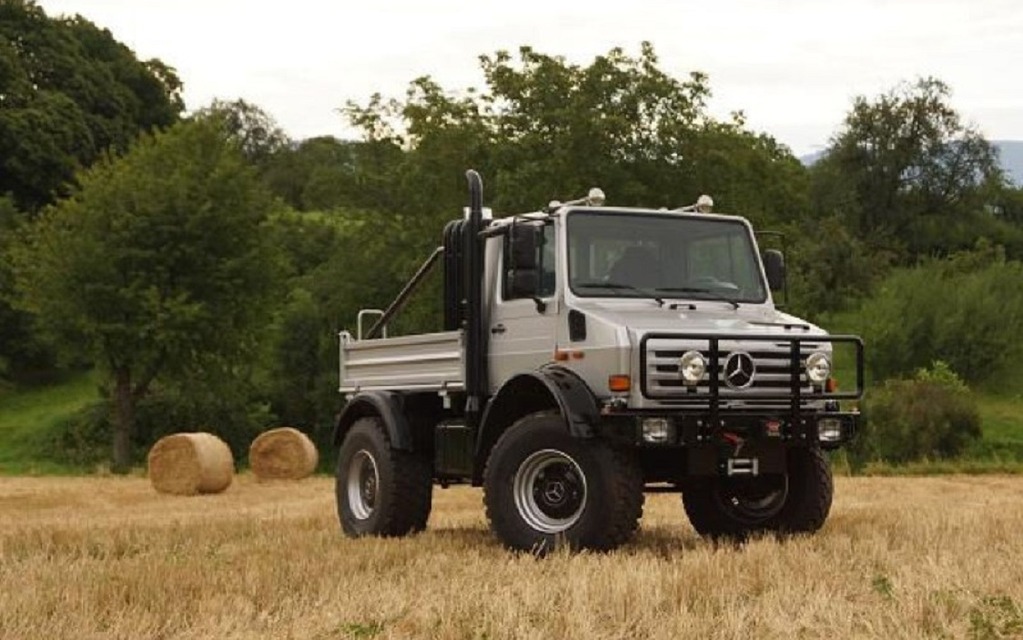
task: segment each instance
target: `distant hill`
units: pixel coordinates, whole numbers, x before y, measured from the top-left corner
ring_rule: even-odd
[[[1023,187],[1023,141],[992,141],[992,144],[999,150],[999,156],[1002,167],[1011,181],[1018,186]],[[825,151],[818,151],[799,157],[800,161],[806,166],[811,166],[822,157]]]
[[[999,150],[1001,164],[1011,180],[1018,186],[1023,187],[1023,141],[993,141],[993,143]]]

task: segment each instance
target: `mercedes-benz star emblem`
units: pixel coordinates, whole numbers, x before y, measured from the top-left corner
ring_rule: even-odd
[[[752,356],[745,352],[734,352],[726,359],[724,367],[725,381],[728,386],[734,389],[747,389],[753,382],[756,371],[756,367]]]

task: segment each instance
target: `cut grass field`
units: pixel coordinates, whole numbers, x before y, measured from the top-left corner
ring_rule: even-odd
[[[144,478],[0,478],[0,638],[624,638],[792,638],[1020,637],[1023,633],[1023,559],[1023,478],[1002,476],[923,478],[838,478],[832,515],[819,535],[784,541],[761,539],[736,547],[701,541],[685,521],[676,495],[649,496],[637,541],[612,554],[556,554],[543,560],[504,551],[486,529],[479,491],[462,488],[437,491],[428,531],[408,539],[346,539],[340,535],[334,511],[332,481],[322,477],[297,482],[259,483],[245,473],[223,494],[191,498],[158,495]]]

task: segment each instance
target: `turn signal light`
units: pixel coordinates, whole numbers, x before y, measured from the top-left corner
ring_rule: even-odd
[[[631,388],[631,381],[629,375],[609,375],[608,384],[610,391],[615,392],[628,392]]]
[[[826,380],[825,387],[825,391],[829,393],[835,393],[838,389],[838,381],[834,378],[830,377]]]
[[[566,361],[570,359],[580,360],[585,358],[585,352],[578,350],[566,350],[556,349],[554,352],[554,360],[559,362]]]

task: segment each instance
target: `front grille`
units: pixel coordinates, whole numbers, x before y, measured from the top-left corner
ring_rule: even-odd
[[[718,379],[717,396],[723,407],[779,406],[791,404],[793,389],[792,343],[784,341],[767,342],[759,341],[752,344],[730,341],[720,341],[716,353],[717,368],[710,366],[714,351],[705,339],[701,344],[688,340],[680,344],[679,340],[651,339],[646,344],[646,350],[643,391],[649,397],[683,404],[706,405],[712,392],[710,377],[715,370]],[[752,383],[744,389],[734,389],[727,384],[725,377],[725,364],[732,353],[741,351],[751,355],[756,367]],[[700,351],[708,363],[707,373],[701,382],[693,386],[684,385],[680,373],[680,358],[686,351]],[[805,371],[805,360],[808,355],[823,348],[819,342],[800,341],[797,372],[801,403],[805,405],[819,399],[813,397],[815,389],[808,382]]]

